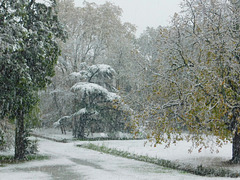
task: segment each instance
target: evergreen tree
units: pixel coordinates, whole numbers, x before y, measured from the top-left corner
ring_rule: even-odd
[[[50,0],[48,5],[36,2],[35,0],[1,0],[0,9],[0,91],[0,113],[1,117],[7,117],[16,121],[15,144],[15,159],[24,159],[26,151],[27,145],[26,131],[24,122],[27,116],[34,108],[37,105],[38,101],[37,91],[46,87],[46,86],[50,81],[49,77],[54,76],[54,65],[56,64],[58,56],[60,52],[57,42],[57,38],[63,39],[65,38],[65,34],[58,20],[56,11],[55,10],[55,0]]]

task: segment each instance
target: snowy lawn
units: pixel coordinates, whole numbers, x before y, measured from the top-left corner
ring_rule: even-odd
[[[39,128],[35,128],[37,129],[33,129],[32,132],[33,134],[44,137],[52,138],[56,140],[61,141],[64,139],[69,140],[69,141],[73,140],[72,133],[73,132],[67,131],[66,130],[66,134],[62,134],[60,128],[45,128],[47,129]]]
[[[62,134],[60,128],[49,128],[45,129],[42,128],[38,129],[34,129],[32,130],[34,135],[38,135],[38,136],[50,138],[54,139],[58,141],[62,141],[65,140],[70,141],[75,140],[72,135],[72,132],[70,131],[66,131],[66,134]],[[91,134],[91,132],[87,137],[90,139],[95,139],[108,138],[108,135],[105,133],[95,133]],[[118,139],[128,139],[134,137],[131,134],[118,132],[118,133],[115,134],[120,138]]]
[[[230,143],[225,145],[224,144],[222,148],[218,148],[219,153],[215,152],[211,153],[209,149],[202,149],[201,153],[198,152],[198,149],[193,149],[192,153],[189,153],[189,149],[193,146],[191,142],[182,141],[177,143],[177,145],[171,145],[170,148],[165,148],[165,145],[158,145],[155,147],[150,143],[145,140],[112,140],[108,141],[91,141],[89,142],[99,146],[105,146],[109,148],[116,149],[120,151],[126,151],[134,154],[146,156],[160,159],[169,160],[182,166],[191,167],[196,167],[200,165],[205,167],[218,168],[230,169],[232,171],[240,173],[240,165],[230,165],[226,162],[231,159],[232,148]],[[54,138],[71,140],[72,138],[71,134],[69,131],[66,136],[61,134],[60,130],[52,129],[45,130],[42,129],[34,133],[39,133],[45,136]],[[79,141],[75,142],[77,144],[82,144],[87,143],[86,141],[84,142]],[[95,136],[100,136],[104,137],[106,135],[102,134],[98,134]]]
[[[119,141],[113,140],[115,141],[100,141],[88,142],[100,146],[104,146],[112,149],[116,149],[116,150],[129,152],[133,154],[147,156],[152,158],[156,158],[160,159],[169,160],[184,167],[192,167],[196,168],[198,166],[202,165],[203,167],[207,167],[219,169],[221,168],[228,169],[235,172],[240,173],[240,165],[231,165],[226,162],[231,159],[232,148],[230,143],[225,145],[221,148],[218,149],[220,153],[211,153],[209,149],[202,149],[200,154],[196,148],[190,154],[189,151],[192,145],[190,142],[183,141],[176,144],[178,145],[173,145],[169,148],[165,148],[165,145],[158,145],[155,147],[150,143],[145,140],[123,140]]]
[[[155,147],[149,142],[146,140],[111,140],[109,141],[98,141],[90,142],[97,145],[103,145],[107,147],[114,148],[115,148],[122,151],[126,151],[137,154],[169,160],[171,160],[184,163],[184,162],[194,164],[192,165],[206,164],[219,166],[220,161],[221,162],[225,162],[231,159],[232,149],[231,144],[224,145],[222,148],[219,148],[219,153],[213,152],[215,153],[211,153],[208,149],[202,149],[202,153],[199,153],[197,149],[194,149],[192,153],[188,151],[191,147],[191,142],[181,141],[183,142],[178,142],[177,145],[172,145],[168,148],[165,148],[165,145],[159,145],[159,144]]]
[[[157,180],[161,179],[176,180],[216,180],[230,179],[228,178],[203,177],[169,169],[152,164],[119,157],[114,156],[78,147],[75,146],[79,143],[77,142],[61,143],[39,138],[39,149],[41,154],[50,156],[49,160],[35,161],[22,163],[9,165],[0,168],[0,179],[7,180],[55,180],[53,179],[64,180],[68,179],[75,180],[106,180],[110,179],[115,180]]]

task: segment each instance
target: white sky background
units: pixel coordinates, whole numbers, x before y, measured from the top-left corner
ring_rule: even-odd
[[[168,26],[171,19],[175,12],[179,12],[180,10],[179,4],[184,0],[85,0],[88,2],[94,2],[97,4],[102,4],[106,2],[106,1],[111,2],[116,5],[120,7],[123,11],[122,20],[124,22],[129,22],[137,26],[137,35],[141,34],[146,28],[147,27],[153,27],[155,28],[159,26],[159,25],[164,26]],[[75,0],[75,5],[78,6],[82,6],[82,4],[84,0]]]

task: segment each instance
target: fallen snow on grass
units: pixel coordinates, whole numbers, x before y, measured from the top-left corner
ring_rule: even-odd
[[[70,131],[66,131],[66,134],[62,134],[60,128],[35,128],[37,129],[33,129],[32,132],[33,134],[41,136],[55,139],[60,141],[64,139],[68,140],[72,140],[73,139],[72,132]]]
[[[37,179],[59,179],[64,180],[66,179],[77,180],[81,179],[85,180],[104,180],[108,179],[117,180],[157,180],[161,179],[176,180],[216,180],[224,180],[229,178],[202,177],[162,167],[157,165],[114,156],[77,147],[75,146],[81,142],[60,143],[42,139],[39,139],[39,150],[42,155],[47,155],[51,158],[47,160],[29,162],[10,165],[0,168],[0,179],[14,180]],[[112,145],[116,147],[123,148],[129,146],[129,147],[137,145],[144,148],[143,143],[145,141],[109,141],[107,142],[95,142],[98,143],[102,143]]]
[[[81,179],[85,180],[104,180],[108,179],[117,180],[156,180],[160,179],[177,180],[189,180],[196,179],[198,180],[203,179],[210,180],[214,178],[202,177],[183,173],[179,171],[168,169],[152,164],[119,157],[101,153],[94,151],[76,147],[76,142],[66,143],[59,143],[47,140],[39,139],[39,149],[41,154],[48,155],[51,157],[49,160],[35,161],[11,165],[7,165],[6,167],[0,168],[0,179],[14,180],[37,179],[59,179],[64,180],[66,179],[77,180]]]
[[[48,128],[46,129],[42,128],[38,129],[39,128],[32,130],[33,134],[44,137],[46,137],[58,140],[60,141],[66,139],[64,140],[72,141],[73,139],[75,140],[72,135],[72,132],[70,131],[66,131],[66,134],[62,134],[60,128]],[[110,138],[108,137],[111,136],[111,133],[105,133],[101,132],[99,133],[90,133],[89,135],[85,136],[90,139],[106,138]],[[115,136],[120,139],[130,139],[134,136],[133,135],[129,133],[115,132],[114,135]]]
[[[98,145],[103,145],[110,148],[115,148],[121,151],[125,151],[139,155],[149,156],[150,157],[168,160],[182,164],[193,166],[197,166],[201,165],[205,166],[216,167],[216,168],[221,167],[228,168],[240,172],[240,165],[227,165],[225,162],[231,159],[232,151],[232,145],[231,143],[223,145],[222,148],[218,148],[219,153],[211,153],[209,149],[202,149],[201,153],[198,153],[198,149],[193,149],[192,153],[189,153],[189,149],[193,146],[191,142],[183,141],[179,142],[175,145],[171,145],[170,148],[165,148],[165,145],[158,145],[155,147],[149,142],[146,140],[112,140],[110,141],[91,141],[91,143]],[[35,132],[43,135],[49,137],[56,138],[60,140],[65,139],[71,140],[72,136],[70,132],[67,132],[67,135],[61,134],[61,131],[56,129],[42,129],[38,130],[35,130]],[[107,133],[94,133],[92,138],[101,137],[107,137]],[[85,143],[87,142],[79,142],[79,144]],[[118,136],[127,136],[121,134]]]
[[[188,180],[196,179],[213,180],[231,179],[226,177],[203,177],[190,174],[179,171],[166,168],[152,164],[114,156],[78,147],[75,145],[89,143],[85,141],[75,141],[74,142],[70,131],[65,135],[58,129],[51,129],[45,130],[41,129],[34,132],[50,138],[57,138],[58,140],[67,139],[69,143],[59,143],[39,138],[39,148],[40,154],[50,156],[49,160],[33,161],[24,163],[9,165],[0,168],[0,179],[48,179],[84,179],[97,180],[114,179],[134,180],[149,179]],[[228,144],[219,149],[219,153],[212,153],[208,150],[203,149],[199,154],[197,149],[190,154],[188,151],[192,144],[185,141],[177,143],[177,146],[173,145],[166,149],[164,145],[157,145],[157,147],[153,147],[150,142],[145,144],[146,140],[112,140],[110,141],[93,141],[89,142],[100,146],[103,145],[110,148],[114,148],[121,151],[125,151],[139,155],[168,160],[189,166],[197,166],[201,164],[205,166],[214,167],[221,167],[233,169],[240,172],[240,165],[227,165],[223,163],[231,158],[231,144]]]
[[[187,166],[192,166],[196,167],[200,165],[210,167],[214,167],[218,168],[221,167],[228,168],[240,172],[240,165],[227,165],[226,162],[231,159],[232,148],[230,143],[225,145],[221,148],[219,148],[219,153],[212,153],[207,149],[203,149],[200,154],[197,149],[193,150],[192,153],[189,153],[189,149],[191,148],[192,144],[189,142],[184,141],[180,142],[175,145],[170,146],[170,148],[165,148],[165,145],[158,145],[155,147],[150,143],[145,140],[127,140],[117,141],[113,141],[96,141],[91,143],[101,146],[105,146],[109,148],[113,148],[121,151],[125,151],[136,154],[155,158],[169,160],[173,162]]]

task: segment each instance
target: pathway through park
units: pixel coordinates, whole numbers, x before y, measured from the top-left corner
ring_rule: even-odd
[[[76,147],[77,142],[63,143],[55,142],[43,139],[39,139],[39,146],[40,154],[48,155],[50,158],[46,160],[28,162],[0,167],[0,180],[38,180],[38,179],[45,180],[181,180],[204,179],[206,180],[215,178],[197,176],[166,168],[152,164],[114,156],[82,148]],[[224,178],[216,178],[219,179],[226,179]]]

